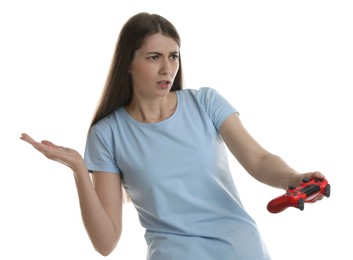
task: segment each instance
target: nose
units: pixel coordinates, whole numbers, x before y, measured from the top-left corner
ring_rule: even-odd
[[[169,59],[164,59],[161,65],[160,72],[160,74],[168,75],[169,74],[172,72],[171,65]]]

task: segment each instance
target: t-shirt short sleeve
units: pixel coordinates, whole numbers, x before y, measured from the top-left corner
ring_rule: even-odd
[[[237,112],[237,110],[221,95],[215,89],[207,87],[202,87],[198,92],[198,97],[199,101],[204,107],[206,112],[213,122],[213,123],[218,131],[222,125],[225,120],[232,114]]]
[[[98,171],[117,173],[120,173],[120,170],[115,160],[115,149],[112,136],[112,132],[108,124],[103,121],[91,127],[88,134],[86,144],[84,156],[84,160],[89,172]]]

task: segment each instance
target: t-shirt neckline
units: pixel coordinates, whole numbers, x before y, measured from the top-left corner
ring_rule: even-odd
[[[153,126],[162,125],[166,124],[174,119],[178,113],[179,109],[181,104],[180,91],[175,91],[176,95],[177,102],[175,111],[173,113],[171,116],[161,121],[153,123],[147,123],[139,121],[134,118],[128,113],[124,107],[121,107],[120,110],[124,118],[128,121],[134,124],[141,126]]]

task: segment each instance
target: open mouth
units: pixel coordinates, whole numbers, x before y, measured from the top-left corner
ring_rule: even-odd
[[[169,88],[170,84],[171,86],[171,81],[167,80],[160,80],[162,81],[158,81],[157,84],[162,88]]]

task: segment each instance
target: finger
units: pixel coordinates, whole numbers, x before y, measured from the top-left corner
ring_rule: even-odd
[[[39,142],[35,142],[31,144],[33,145],[32,146],[39,151],[43,153],[46,151],[48,146],[45,145]]]
[[[37,145],[40,143],[36,141],[27,134],[25,133],[23,133],[20,138],[20,139],[29,143],[33,145],[34,146],[35,144],[37,148],[41,147]],[[55,145],[55,144],[47,140],[44,140],[40,142],[42,143],[42,144],[56,148],[64,148],[61,146]]]
[[[44,144],[40,142],[36,142],[32,144],[34,148],[40,152],[45,156],[50,159],[54,159],[55,158],[57,153],[55,148],[57,148],[49,145]]]
[[[309,172],[304,174],[303,177],[304,178],[312,179],[316,178],[321,179],[325,178],[325,177],[321,172],[317,171],[313,172]]]
[[[27,142],[31,144],[36,143],[36,141],[27,134],[26,133],[22,133],[20,139]]]
[[[50,141],[46,140],[44,140],[40,142],[42,143],[42,144],[50,146],[56,148],[63,148],[65,147],[56,145]]]
[[[319,171],[316,171],[312,173],[313,177],[316,178],[322,179],[326,177]]]
[[[317,198],[312,201],[312,203],[322,200],[324,197],[323,193],[322,195],[321,193]]]

